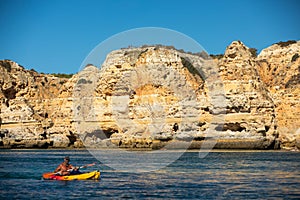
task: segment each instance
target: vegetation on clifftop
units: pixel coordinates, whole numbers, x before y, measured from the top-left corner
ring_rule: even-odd
[[[52,75],[59,78],[70,78],[74,75],[72,74],[70,74],[58,73],[54,73],[50,74]]]
[[[292,44],[297,43],[297,41],[295,40],[290,40],[286,41],[281,41],[277,43],[274,43],[280,46],[281,47],[286,47]]]

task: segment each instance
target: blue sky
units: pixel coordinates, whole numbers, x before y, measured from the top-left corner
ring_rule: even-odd
[[[280,41],[300,40],[300,28],[299,24],[300,14],[300,0],[239,0],[217,1],[185,0],[178,1],[158,0],[147,1],[139,0],[112,0],[102,1],[84,0],[80,1],[64,0],[0,0],[1,13],[0,18],[0,59],[11,59],[29,69],[33,68],[39,72],[52,73],[76,73],[88,54],[99,44],[114,35],[127,30],[144,27],[160,27],[174,30],[187,35],[202,45],[209,54],[219,54],[224,52],[226,47],[234,40],[241,40],[248,46],[260,50]]]

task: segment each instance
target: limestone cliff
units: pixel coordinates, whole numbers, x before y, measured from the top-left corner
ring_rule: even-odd
[[[72,100],[68,98],[72,96],[72,92],[68,80],[55,77],[50,75],[40,74],[32,70],[26,70],[21,66],[14,62],[8,60],[0,61],[0,87],[1,105],[0,109],[1,113],[1,137],[0,146],[11,148],[18,147],[46,147],[50,146],[57,147],[65,147],[76,140],[71,131],[71,124],[69,118],[72,118],[71,110]]]
[[[300,42],[293,41],[289,42],[282,42],[271,46],[265,49],[259,54],[257,59],[259,76],[266,85],[275,105],[275,110],[279,136],[279,139],[283,148],[291,149],[296,147],[300,149],[300,73]]]
[[[276,148],[299,148],[299,100],[299,60],[300,49],[299,42],[285,46],[275,45],[263,50],[256,59],[241,41],[236,41],[227,47],[224,57],[214,61],[194,55],[180,52],[174,49],[153,46],[116,50],[109,54],[100,70],[90,65],[70,79],[62,79],[28,70],[11,61],[1,61],[0,66],[1,126],[1,137],[0,146],[8,148],[23,147],[66,147],[71,146],[80,147],[84,145],[95,147],[147,148],[154,149],[164,147],[177,148],[199,148],[207,141],[217,141],[215,148],[271,149]]]
[[[261,80],[257,70],[257,64],[248,47],[246,47],[242,42],[237,41],[228,46],[223,58],[219,60],[218,64],[221,76],[225,87],[226,97],[228,101],[227,109],[226,122],[224,128],[231,131],[231,137],[236,138],[242,137],[245,140],[254,138],[258,138],[261,142],[261,145],[265,146],[265,148],[277,148],[278,144],[277,139],[276,121],[273,101],[269,94],[265,85]]]

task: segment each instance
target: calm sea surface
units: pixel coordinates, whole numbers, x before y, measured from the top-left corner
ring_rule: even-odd
[[[123,198],[136,199],[160,199],[164,198],[171,199],[300,199],[300,153],[294,152],[276,152],[272,151],[218,152],[210,152],[205,158],[199,158],[199,152],[185,152],[178,160],[163,168],[154,172],[132,173],[115,170],[99,162],[87,151],[82,150],[0,150],[0,199],[119,199]],[[83,171],[89,171],[99,169],[101,173],[101,181],[50,181],[41,179],[42,173],[49,171],[53,171],[62,160],[65,155],[69,155],[73,165],[78,166],[94,162],[98,164]]]

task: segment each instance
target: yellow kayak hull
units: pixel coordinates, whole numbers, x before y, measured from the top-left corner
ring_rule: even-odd
[[[54,173],[44,173],[43,176],[44,179],[53,180],[66,180],[64,181],[73,180],[99,180],[100,178],[100,172],[98,171],[91,171],[93,172],[89,172],[80,174],[71,175],[61,176]]]

